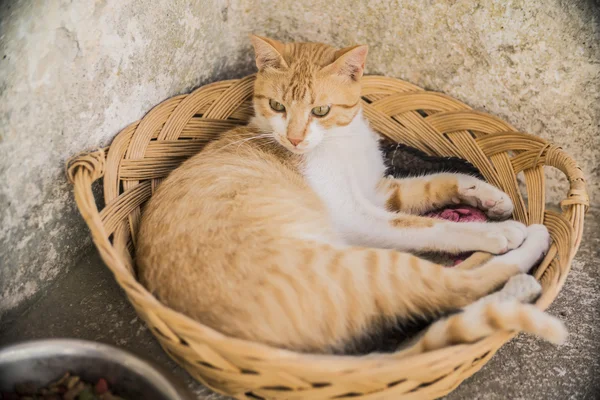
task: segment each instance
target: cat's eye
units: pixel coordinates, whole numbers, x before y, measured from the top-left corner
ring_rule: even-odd
[[[281,112],[285,111],[285,106],[282,104],[272,99],[269,101],[270,106],[274,111]]]
[[[318,117],[322,117],[326,116],[329,112],[330,110],[330,106],[324,105],[326,106],[322,106],[314,107],[311,112],[312,112],[312,114]]]

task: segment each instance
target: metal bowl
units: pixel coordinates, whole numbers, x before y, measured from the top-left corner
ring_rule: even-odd
[[[115,347],[90,341],[67,339],[49,339],[24,342],[0,349],[0,391],[12,391],[16,383],[31,382],[42,387],[60,378],[67,371],[79,376],[85,381],[94,382],[103,377],[108,381],[111,391],[129,400],[190,400],[194,398],[188,390],[168,373],[147,361]]]

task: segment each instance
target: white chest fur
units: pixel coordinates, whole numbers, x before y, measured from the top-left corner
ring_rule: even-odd
[[[366,204],[383,208],[385,200],[377,192],[377,185],[385,172],[385,168],[376,135],[370,128],[360,112],[349,125],[327,131],[322,142],[307,155],[304,174],[308,182],[328,207],[334,224],[342,233],[360,221]]]

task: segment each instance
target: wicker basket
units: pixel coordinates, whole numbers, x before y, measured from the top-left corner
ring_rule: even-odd
[[[501,332],[470,345],[458,345],[404,359],[392,354],[357,357],[299,354],[225,336],[161,304],[136,279],[133,262],[137,228],[144,205],[164,177],[184,160],[202,149],[205,144],[226,130],[245,123],[252,114],[251,99],[254,75],[242,79],[217,82],[200,88],[189,94],[171,98],[152,109],[144,118],[121,131],[109,147],[81,155],[68,162],[68,175],[74,186],[75,198],[101,256],[114,275],[138,313],[146,322],[167,353],[198,380],[215,391],[241,399],[421,399],[439,397],[449,392],[484,365],[514,333]],[[488,181],[506,191],[515,203],[514,218],[527,224],[544,223],[551,233],[553,244],[547,256],[534,273],[543,285],[543,294],[536,305],[543,310],[555,299],[565,280],[580,242],[588,198],[582,172],[575,162],[559,148],[538,137],[518,132],[508,124],[492,116],[471,110],[468,106],[445,95],[425,91],[411,84],[393,78],[366,76],[363,83],[363,104],[365,115],[377,131],[390,138],[435,155],[455,155],[468,160],[478,167]],[[562,213],[545,210],[545,190],[544,165],[556,167],[567,176],[571,187],[561,203]],[[92,184],[103,177],[104,208],[99,211],[94,199]],[[527,203],[520,193],[516,175],[524,172]],[[483,257],[476,254],[468,261],[473,265]]]

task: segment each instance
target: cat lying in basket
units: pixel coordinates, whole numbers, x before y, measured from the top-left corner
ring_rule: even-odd
[[[255,116],[249,125],[229,131],[171,173],[154,194],[144,212],[138,238],[137,253],[140,281],[166,305],[228,335],[299,351],[349,353],[396,350],[404,328],[419,320],[439,320],[415,340],[410,352],[428,351],[452,344],[475,341],[498,330],[523,330],[560,343],[567,333],[560,321],[528,304],[542,291],[535,279],[526,274],[549,248],[549,233],[543,225],[525,226],[517,221],[460,223],[420,216],[441,206],[458,203],[474,204],[494,220],[509,218],[514,208],[509,196],[490,184],[467,174],[445,173],[402,179],[388,178],[378,140],[362,114],[361,83],[367,52],[366,45],[336,50],[324,44],[282,43],[253,35],[258,71],[254,93]],[[431,251],[451,253],[483,251],[498,255],[480,267],[470,270],[444,267],[411,254]],[[506,283],[500,292],[489,294]],[[386,340],[392,332],[393,344]]]

